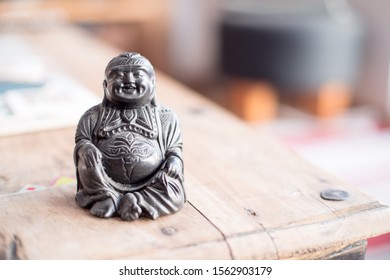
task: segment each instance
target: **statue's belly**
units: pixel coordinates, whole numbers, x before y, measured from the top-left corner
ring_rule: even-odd
[[[110,176],[114,181],[125,184],[132,183],[136,183],[148,178],[153,175],[162,164],[163,158],[157,140],[150,139],[138,134],[130,132],[123,132],[118,134],[114,135],[109,138],[100,140],[97,145],[103,156],[103,165],[108,176]]]

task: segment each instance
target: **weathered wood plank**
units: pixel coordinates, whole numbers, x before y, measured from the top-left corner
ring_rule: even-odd
[[[212,243],[221,243],[223,238],[220,232],[189,204],[181,211],[173,217],[164,217],[155,221],[145,220],[140,220],[133,222],[124,222],[119,219],[102,219],[96,218],[76,205],[74,198],[75,192],[75,186],[67,186],[29,193],[0,196],[0,234],[6,242],[6,246],[0,248],[0,255],[8,257],[16,255],[20,258],[35,259],[114,259],[154,255],[158,256],[164,253],[165,257],[175,258],[183,255],[184,247],[188,247],[190,252],[195,250],[194,256],[205,259],[210,252],[202,250],[203,247],[213,247]],[[230,258],[228,250],[219,244],[215,257]],[[17,249],[11,249],[16,239],[20,242]],[[188,253],[187,258],[193,258]]]
[[[184,151],[186,186],[188,201],[184,209],[177,214],[154,221],[143,220],[128,223],[117,220],[98,220],[74,204],[75,188],[66,187],[25,194],[11,195],[0,197],[0,232],[3,242],[2,256],[17,256],[24,258],[165,258],[304,259],[327,258],[335,252],[373,236],[390,231],[390,211],[388,207],[330,175],[309,164],[265,135],[259,134],[230,114],[187,88],[158,72],[158,100],[177,111],[181,121],[185,146]],[[4,194],[10,192],[27,183],[45,184],[52,175],[74,172],[72,157],[74,127],[70,129],[0,139],[0,148],[5,156],[0,159],[1,175],[3,179],[0,190]],[[54,65],[72,74],[100,96],[104,67],[108,60],[120,51],[108,47],[78,30],[66,29],[32,34],[24,37]],[[328,201],[321,198],[320,192],[329,188],[341,189],[348,192],[350,196],[346,201]],[[174,228],[175,234],[168,236],[161,232],[163,228]]]
[[[274,228],[264,228],[249,232],[240,231],[240,223],[233,218],[229,222],[237,227],[236,233],[228,235],[218,228],[219,224],[212,221],[212,215],[206,217],[196,209],[190,201],[182,211],[177,214],[154,221],[144,220],[128,223],[118,219],[102,220],[89,215],[87,211],[80,208],[74,202],[74,185],[30,193],[0,196],[0,237],[0,257],[5,258],[53,259],[101,259],[122,258],[215,259],[312,259],[325,258],[358,241],[362,236],[372,234],[372,227],[377,230],[383,216],[381,209],[367,211],[340,219],[303,225]],[[361,223],[368,223],[372,226],[361,229]],[[386,229],[388,225],[384,225],[381,230]]]
[[[75,128],[64,129],[0,138],[0,149],[1,153],[0,162],[0,195],[16,192],[24,186],[28,184],[32,184],[44,186],[50,186],[55,178],[62,176],[74,176],[73,151],[74,134]]]

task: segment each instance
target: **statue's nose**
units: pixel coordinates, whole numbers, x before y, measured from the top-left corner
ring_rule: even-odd
[[[133,73],[132,72],[128,72],[126,76],[126,81],[129,83],[133,83],[135,82],[135,78]]]

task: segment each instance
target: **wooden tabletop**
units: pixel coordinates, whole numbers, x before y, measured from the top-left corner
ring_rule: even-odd
[[[0,258],[55,259],[116,259],[121,258],[156,259],[309,259],[330,258],[342,250],[364,242],[367,238],[390,232],[390,214],[389,207],[310,164],[277,143],[267,135],[260,134],[220,107],[161,73],[157,71],[157,95],[158,101],[172,108],[180,117],[184,141],[185,184],[188,200],[183,209],[176,214],[153,221],[144,219],[132,222],[124,222],[118,219],[98,219],[76,205],[74,198],[76,190],[74,185],[53,188],[27,193],[14,193],[26,184],[49,185],[57,176],[73,175],[75,171],[72,156],[75,127],[0,138]],[[108,61],[120,51],[104,44],[80,30],[67,27],[58,27],[52,29],[21,34],[26,41],[56,69],[64,70],[102,98],[103,71]],[[348,192],[349,198],[344,201],[332,201],[321,198],[320,193],[328,189],[336,189]]]

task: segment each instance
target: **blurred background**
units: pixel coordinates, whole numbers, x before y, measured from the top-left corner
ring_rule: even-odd
[[[2,0],[0,4],[0,34],[8,34],[23,29],[55,28],[56,25],[71,24],[83,29],[118,49],[140,52],[151,60],[154,66],[236,114],[256,130],[269,132],[282,143],[315,164],[390,205],[390,76],[389,72],[390,60],[390,0],[181,0]],[[367,259],[390,259],[390,237],[386,235],[369,241]],[[9,65],[2,46],[0,66],[0,96],[8,83],[5,67]]]

